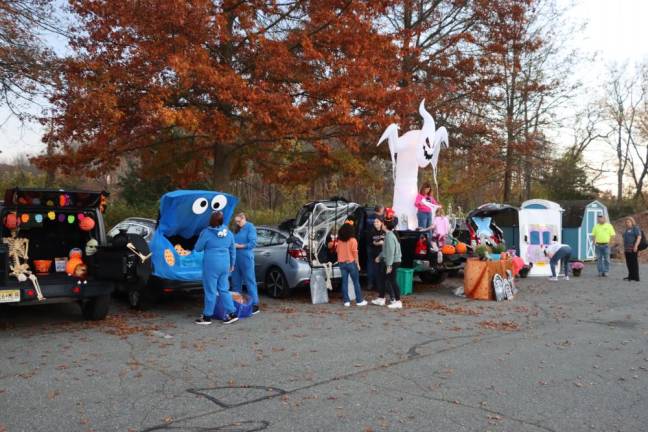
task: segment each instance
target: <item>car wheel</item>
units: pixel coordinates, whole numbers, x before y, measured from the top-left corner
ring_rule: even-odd
[[[453,278],[456,277],[460,276],[461,270],[462,269],[453,269],[448,271],[448,276]]]
[[[288,295],[289,291],[288,284],[285,276],[281,270],[276,267],[272,267],[274,268],[269,269],[266,275],[265,282],[265,289],[268,294],[269,295],[274,298],[284,298]]]
[[[109,309],[110,295],[102,295],[85,300],[81,305],[82,313],[84,319],[94,321],[101,320],[105,319]]]
[[[438,285],[445,281],[447,277],[447,272],[429,271],[425,271],[427,272],[423,272],[417,273],[422,282],[426,284]]]

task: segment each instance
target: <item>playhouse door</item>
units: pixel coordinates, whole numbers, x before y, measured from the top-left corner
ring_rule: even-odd
[[[593,228],[597,222],[597,216],[603,214],[602,209],[592,208],[587,208],[585,214],[584,233],[581,234],[583,238],[581,240],[585,245],[585,256],[582,258],[586,260],[591,260],[595,259],[595,246],[594,241],[590,234]]]
[[[561,241],[561,235],[560,212],[551,212],[547,210],[531,209],[524,209],[519,212],[520,234],[520,256],[524,259],[525,263],[532,265],[529,276],[546,276],[551,275],[549,263],[549,258],[545,256],[544,252],[545,248],[551,244],[553,240]]]

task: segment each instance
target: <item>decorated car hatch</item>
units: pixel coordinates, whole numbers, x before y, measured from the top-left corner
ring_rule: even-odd
[[[153,274],[159,278],[182,281],[199,281],[202,277],[202,265],[203,253],[192,250],[202,230],[208,226],[212,212],[218,210],[222,211],[224,215],[224,223],[228,225],[239,199],[231,195],[218,192],[194,190],[177,190],[163,195],[160,201],[160,214],[158,224],[150,245],[152,256]]]

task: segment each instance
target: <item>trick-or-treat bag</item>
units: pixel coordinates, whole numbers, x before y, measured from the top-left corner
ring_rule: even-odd
[[[232,292],[232,298],[234,306],[236,310],[234,312],[239,319],[246,318],[252,316],[253,309],[252,300],[248,295],[242,295],[238,293]],[[217,301],[214,314],[215,318],[221,320],[225,320],[226,316],[225,310],[223,306],[222,300],[222,296],[218,295]]]
[[[310,285],[312,304],[323,304],[329,302],[327,288],[325,270],[323,269],[313,269],[311,276]]]

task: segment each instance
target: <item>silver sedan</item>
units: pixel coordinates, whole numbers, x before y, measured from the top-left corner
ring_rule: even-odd
[[[306,252],[288,242],[289,234],[273,227],[263,226],[257,226],[257,246],[254,250],[255,260],[255,270],[257,282],[267,294],[273,297],[286,297],[296,289],[309,286],[311,273],[311,268],[308,262]]]

